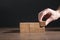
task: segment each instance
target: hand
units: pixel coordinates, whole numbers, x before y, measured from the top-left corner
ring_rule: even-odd
[[[46,17],[50,16],[49,15],[50,12],[51,16],[47,19],[45,25],[46,23],[46,26],[51,22],[58,19],[59,17],[60,19],[60,13],[57,11],[53,10],[49,8],[48,8],[44,10],[40,12],[39,11],[38,18],[39,22],[40,22],[44,21],[42,20],[45,15],[46,15]],[[49,14],[47,15],[45,14]]]

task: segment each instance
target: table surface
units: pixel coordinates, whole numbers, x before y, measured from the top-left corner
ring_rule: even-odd
[[[51,30],[51,31],[48,31],[46,30],[46,32],[41,34],[40,33],[20,33],[18,28],[0,28],[0,40],[25,40],[26,39],[26,40],[60,40],[60,31],[56,31],[56,28],[54,28],[55,29],[55,31],[53,29],[51,30],[51,28],[50,29],[48,28],[49,30]],[[23,36],[25,39],[23,39]],[[59,28],[57,28],[58,30]],[[53,31],[52,30],[53,30]]]

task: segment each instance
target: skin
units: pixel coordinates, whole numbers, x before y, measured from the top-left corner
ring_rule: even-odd
[[[58,18],[60,18],[60,13],[59,10],[53,10],[53,9],[48,8],[43,10],[43,11],[39,12],[39,14],[38,14],[38,20],[39,20],[39,22],[42,22],[43,20],[42,19],[43,19],[44,15],[46,18],[49,16],[49,12],[51,15],[48,19],[46,19],[46,23],[45,24],[46,24],[46,27],[51,22],[58,19]],[[47,13],[48,15],[46,15]],[[46,15],[46,16],[45,15]]]

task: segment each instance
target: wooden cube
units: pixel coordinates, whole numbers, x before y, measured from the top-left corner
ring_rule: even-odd
[[[20,25],[20,32],[23,33],[28,33],[29,31],[30,24],[25,22],[21,22]]]
[[[43,27],[41,28],[39,24],[39,22],[32,22],[34,23],[30,23],[30,33],[36,33],[45,32],[45,27]]]
[[[47,21],[43,21],[41,22],[40,23],[40,27],[45,27],[46,24],[44,23]]]
[[[40,33],[45,32],[45,27],[40,27],[40,23],[38,22],[21,22],[20,25],[20,32],[23,33]]]

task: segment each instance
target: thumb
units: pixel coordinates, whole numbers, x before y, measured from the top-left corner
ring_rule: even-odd
[[[51,22],[54,20],[50,17],[46,20],[46,26]]]

